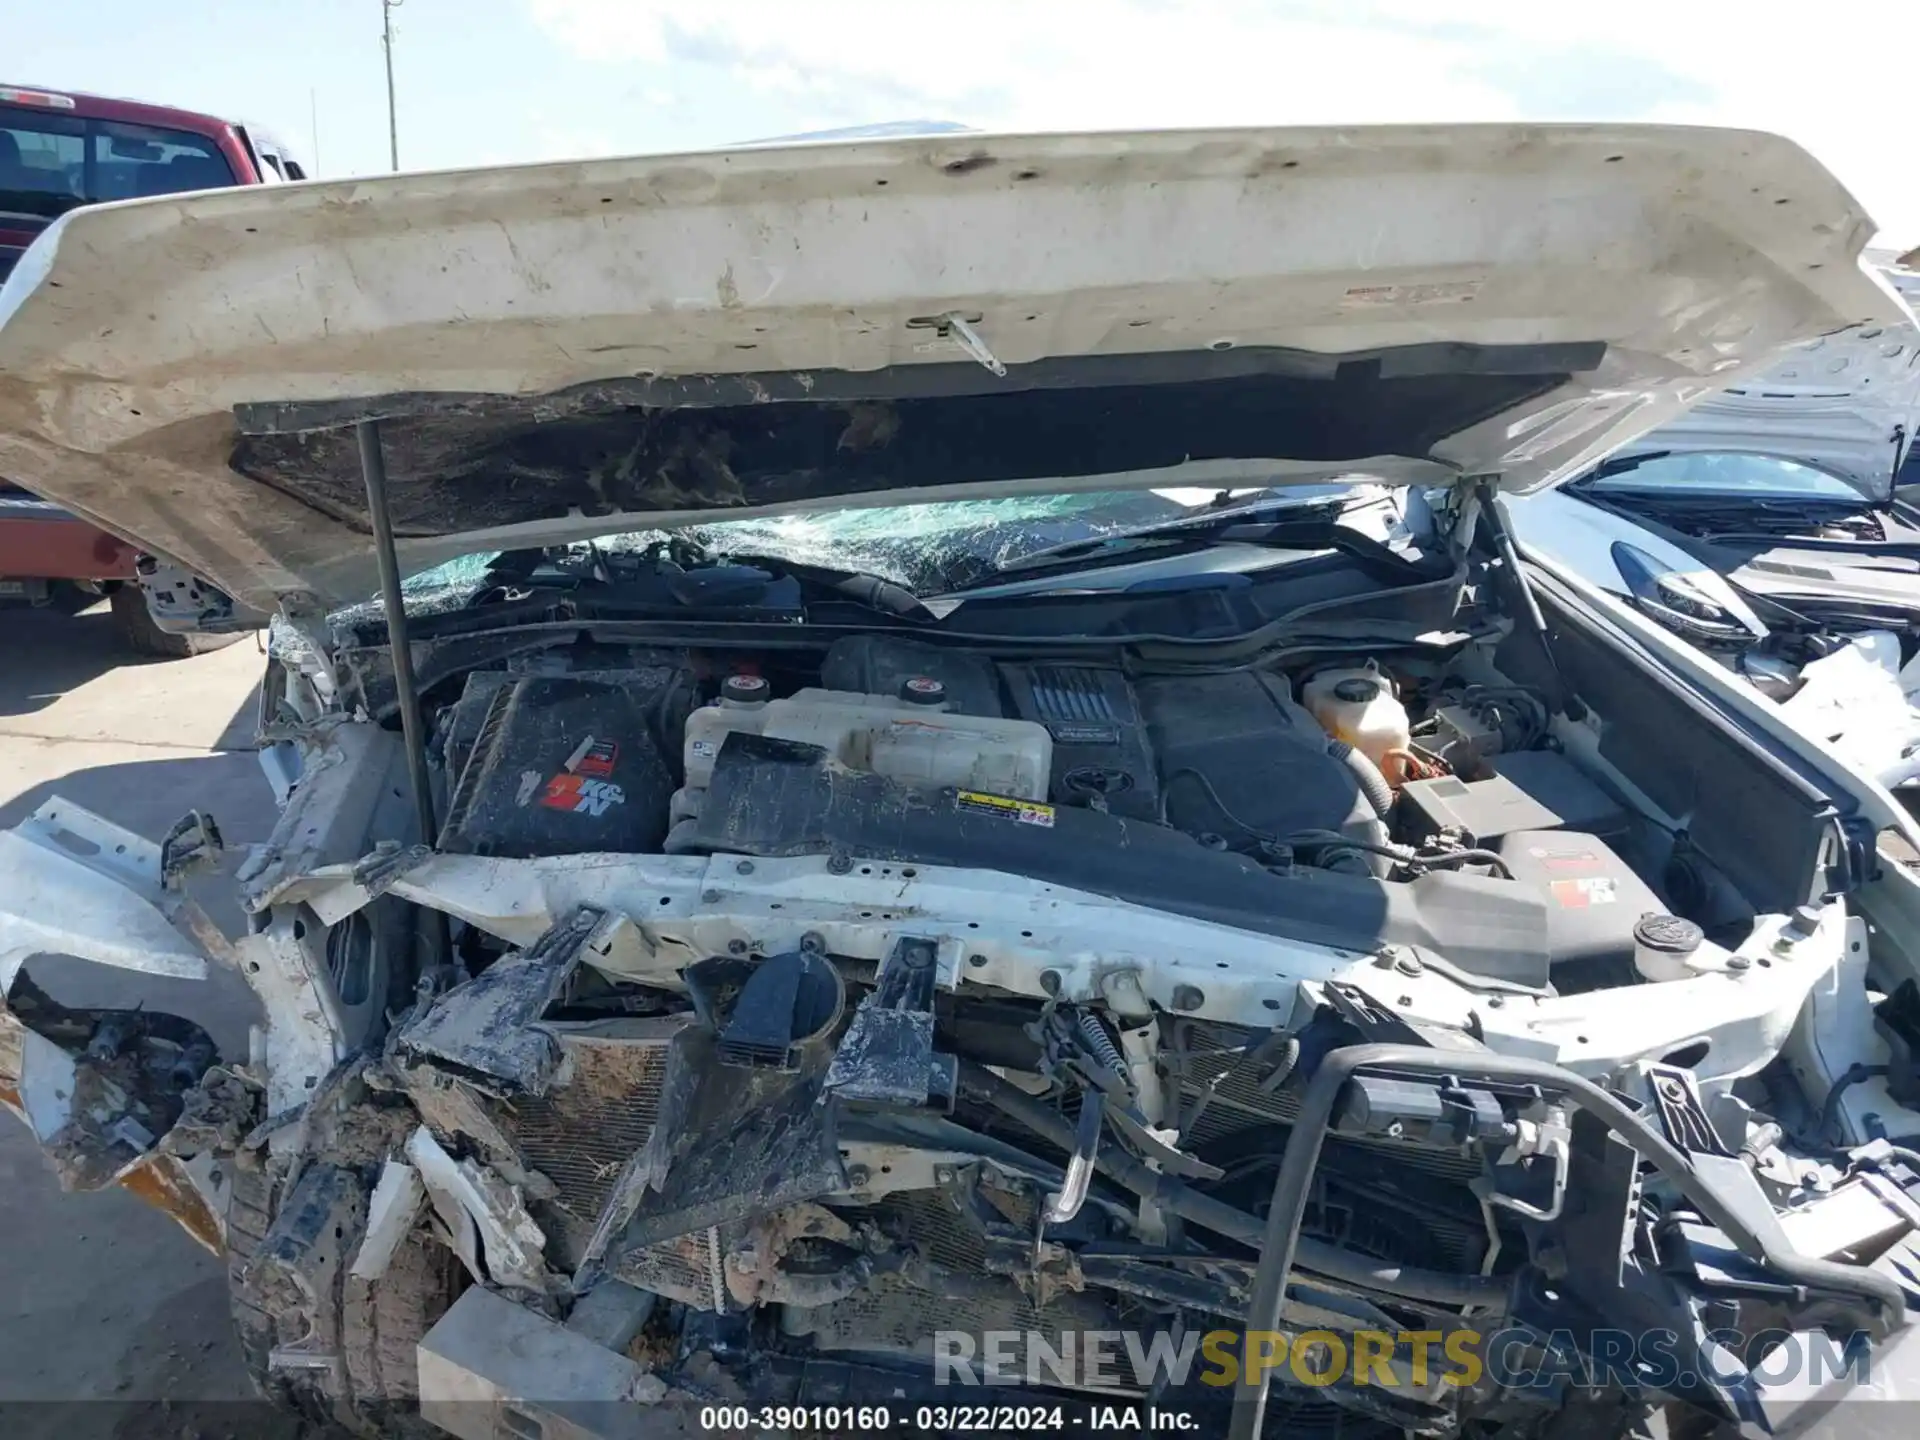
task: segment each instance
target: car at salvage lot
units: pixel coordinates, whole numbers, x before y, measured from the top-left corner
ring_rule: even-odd
[[[1920,782],[1920,508],[1898,478],[1910,466],[1915,422],[1920,419],[1920,331],[1868,325],[1814,340],[1768,371],[1711,396],[1674,422],[1642,437],[1571,483],[1513,502],[1516,532],[1714,656],[1772,699],[1808,733],[1891,787]],[[1895,264],[1887,275],[1906,300],[1920,296],[1920,274]]]
[[[0,280],[4,282],[34,239],[57,217],[79,206],[225,186],[267,184],[305,177],[299,163],[266,133],[192,111],[83,94],[0,84]],[[127,645],[137,653],[176,658],[228,643],[233,636],[169,628],[151,612],[142,595],[142,559],[136,546],[27,491],[0,469],[0,626],[11,604],[88,603],[88,596],[107,596]],[[164,601],[177,597],[170,569],[148,558],[143,576],[161,587]],[[191,577],[181,577],[179,595],[192,588]]]
[[[1918,830],[1888,789],[1647,614],[1515,539],[1505,498],[1550,489],[1813,337],[1915,321],[1862,252],[1873,222],[1794,144],[1748,132],[1626,125],[885,138],[214,193],[67,214],[30,254],[0,334],[0,471],[148,539],[218,589],[207,614],[273,613],[261,745],[285,802],[273,835],[238,859],[245,933],[215,928],[184,882],[221,850],[215,817],[191,812],[157,845],[58,799],[0,838],[0,1088],[73,1188],[128,1185],[226,1256],[245,1357],[267,1393],[374,1433],[414,1416],[461,1435],[631,1428],[634,1404],[867,1405],[932,1431],[959,1401],[1019,1399],[1043,1419],[1097,1391],[1187,1409],[1202,1432],[1544,1436],[1570,1424],[1804,1422],[1809,1395],[1765,1363],[1784,1343],[1869,1344],[1875,1384],[1919,1385],[1920,888]],[[1018,1386],[975,1390],[1000,1335],[1316,1333],[1295,1364],[1155,1377],[1016,1365]],[[190,1017],[62,1004],[43,953],[175,977],[235,966],[264,1012],[246,1054],[219,1054]],[[1411,1362],[1320,1386],[1335,1345],[1475,1347],[1496,1331],[1511,1343],[1470,1378]],[[1665,1360],[1603,1365],[1620,1334],[1669,1336]]]

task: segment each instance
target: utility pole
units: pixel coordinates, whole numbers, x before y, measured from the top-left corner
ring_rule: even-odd
[[[392,12],[403,4],[405,0],[381,0],[383,13],[383,46],[385,62],[389,120],[391,169],[396,172],[400,169],[397,132],[397,118],[393,61],[393,35]]]

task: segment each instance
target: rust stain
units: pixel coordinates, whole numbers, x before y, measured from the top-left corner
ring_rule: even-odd
[[[159,1156],[138,1164],[121,1177],[120,1184],[142,1200],[172,1217],[196,1240],[216,1255],[224,1254],[224,1231],[220,1221],[176,1161],[171,1156]]]

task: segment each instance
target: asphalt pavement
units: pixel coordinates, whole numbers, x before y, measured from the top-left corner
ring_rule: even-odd
[[[0,1111],[0,1434],[11,1440],[213,1440],[227,1436],[289,1436],[301,1428],[255,1405],[230,1330],[223,1265],[164,1216],[123,1191],[65,1195],[22,1124]],[[233,850],[266,837],[273,819],[272,796],[252,751],[257,687],[265,662],[252,637],[207,655],[176,661],[141,661],[124,652],[104,604],[74,617],[48,610],[0,609],[0,826],[11,825],[57,795],[157,841],[190,808],[212,813]],[[28,967],[42,987],[69,1004],[132,1004],[188,1015],[208,1027],[224,1055],[244,1055],[253,1002],[237,976],[219,970],[206,982],[155,980],[62,957],[42,957]],[[229,880],[214,875],[200,897],[216,917],[237,930],[239,917]]]

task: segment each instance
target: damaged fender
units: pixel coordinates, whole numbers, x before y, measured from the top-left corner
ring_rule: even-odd
[[[13,1111],[33,1131],[65,1189],[85,1191],[121,1185],[176,1219],[197,1242],[218,1253],[224,1244],[225,1195],[210,1158],[169,1142],[188,1095],[218,1058],[206,1033],[185,1019],[139,1009],[70,1008],[56,1004],[31,982],[26,963],[37,955],[69,956],[156,976],[203,980],[209,957],[232,959],[226,939],[179,886],[184,874],[219,851],[218,831],[200,817],[189,817],[160,845],[56,798],[0,837],[0,1106]]]

